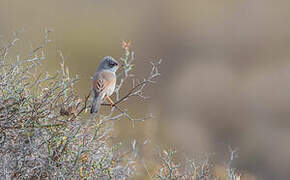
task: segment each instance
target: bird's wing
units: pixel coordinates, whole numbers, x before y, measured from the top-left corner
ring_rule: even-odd
[[[115,79],[113,74],[109,72],[104,71],[100,71],[102,72],[97,73],[93,80],[93,86],[94,92],[95,90],[97,94],[99,94],[103,92],[106,92],[107,89],[115,83]]]
[[[113,88],[111,88],[115,86],[116,79],[114,74],[110,72],[103,71],[97,72],[94,77],[92,83],[92,88],[94,96],[91,111],[91,113],[97,113],[100,105],[102,102],[105,96],[108,95],[110,96]]]

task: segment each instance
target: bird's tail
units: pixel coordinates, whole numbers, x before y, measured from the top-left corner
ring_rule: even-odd
[[[101,98],[100,97],[96,97],[96,95],[93,100],[92,105],[90,111],[91,115],[93,113],[98,113],[100,106],[101,102]]]

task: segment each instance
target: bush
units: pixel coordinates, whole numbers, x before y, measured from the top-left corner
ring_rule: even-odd
[[[124,55],[120,58],[124,65],[122,72],[118,75],[119,81],[115,90],[116,97],[115,106],[111,110],[109,114],[103,114],[99,115],[100,118],[93,116],[88,116],[87,110],[90,103],[90,92],[85,98],[81,98],[76,95],[74,91],[74,84],[79,80],[78,77],[71,77],[67,68],[61,51],[57,51],[60,55],[61,65],[54,76],[47,73],[39,73],[39,68],[42,61],[46,59],[44,51],[46,46],[50,41],[49,36],[50,31],[46,30],[43,44],[31,51],[26,59],[21,59],[20,56],[13,56],[9,54],[10,49],[15,46],[19,39],[16,34],[14,39],[0,50],[0,66],[1,70],[0,75],[1,80],[0,89],[0,127],[1,132],[0,145],[0,175],[1,179],[36,179],[52,178],[73,179],[87,178],[100,179],[125,179],[135,174],[135,158],[132,148],[126,148],[120,144],[113,144],[110,140],[112,128],[112,122],[120,119],[124,117],[130,120],[133,126],[135,121],[141,121],[152,116],[137,119],[132,117],[118,105],[134,96],[145,98],[143,94],[143,88],[147,85],[154,82],[154,80],[159,74],[157,70],[157,64],[152,63],[152,70],[147,78],[141,81],[134,80],[133,88],[128,91],[128,93],[121,97],[119,91],[125,81],[130,79],[130,72],[133,66],[134,57],[134,53],[129,50],[130,42],[123,41],[122,46],[124,50]],[[101,104],[104,106],[111,106],[108,104]]]
[[[176,151],[172,150],[163,150],[162,152],[160,149],[158,155],[159,159],[159,163],[160,167],[156,174],[157,178],[161,180],[186,180],[190,179],[195,180],[215,180],[219,179],[234,180],[240,180],[241,174],[234,168],[232,168],[232,164],[237,155],[237,150],[233,150],[230,146],[229,149],[229,157],[227,161],[224,166],[225,167],[224,171],[224,178],[219,177],[215,171],[216,165],[211,162],[211,154],[197,154],[193,157],[189,159],[189,156],[185,156],[180,154],[177,154],[182,158],[178,158]]]
[[[150,114],[140,118],[133,118],[130,113],[122,109],[119,105],[133,97],[139,97],[135,100],[146,99],[143,90],[149,84],[155,83],[155,79],[159,77],[158,66],[162,61],[152,62],[152,68],[147,77],[142,80],[132,79],[133,87],[122,96],[119,92],[124,82],[129,81],[132,77],[131,71],[133,67],[134,54],[130,49],[130,42],[126,41],[121,42],[124,53],[120,59],[124,65],[122,70],[118,75],[118,81],[115,91],[115,104],[112,108],[110,104],[101,104],[112,109],[108,114],[88,115],[88,110],[91,102],[90,91],[85,98],[80,98],[74,91],[74,84],[79,80],[78,76],[72,78],[70,74],[61,51],[57,51],[60,58],[60,67],[54,75],[38,70],[45,58],[45,48],[50,41],[49,36],[50,31],[46,30],[43,43],[38,47],[32,50],[27,57],[23,59],[18,55],[14,56],[9,53],[11,48],[15,47],[19,39],[16,34],[12,41],[0,49],[0,157],[0,179],[122,179],[127,179],[136,175],[137,163],[142,164],[150,179],[218,179],[214,171],[215,164],[210,163],[208,155],[191,158],[185,157],[179,161],[175,156],[175,151],[160,150],[154,166],[158,167],[156,171],[149,172],[144,160],[137,157],[136,141],[132,142],[132,147],[126,147],[119,143],[115,144],[110,140],[114,121],[124,118],[130,120],[133,127],[135,122],[151,118]],[[231,167],[236,151],[230,150],[230,158],[226,165],[227,179],[238,180],[241,176]]]

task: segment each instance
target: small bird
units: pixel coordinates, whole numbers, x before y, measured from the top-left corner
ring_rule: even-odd
[[[105,98],[107,98],[113,107],[114,103],[110,97],[113,93],[115,88],[116,80],[116,76],[115,72],[119,69],[119,64],[113,57],[107,56],[102,59],[102,60],[94,76],[93,77],[92,84],[93,100],[91,108],[90,113],[97,113],[99,109],[101,104]]]

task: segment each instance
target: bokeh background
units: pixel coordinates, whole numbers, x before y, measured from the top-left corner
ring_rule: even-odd
[[[66,62],[72,74],[78,74],[81,78],[75,89],[80,96],[87,94],[90,88],[90,79],[102,57],[108,55],[118,58],[122,55],[120,42],[125,39],[132,39],[132,47],[136,54],[136,67],[134,71],[137,77],[143,77],[150,69],[150,61],[156,58],[163,58],[163,63],[160,70],[162,76],[158,84],[146,90],[151,97],[149,104],[130,101],[127,105],[136,116],[148,112],[153,112],[155,118],[132,128],[126,118],[117,123],[116,138],[120,141],[129,142],[133,139],[143,140],[151,139],[152,144],[170,145],[188,152],[215,152],[217,162],[221,162],[227,153],[227,146],[230,145],[239,149],[239,157],[235,165],[239,169],[249,174],[248,179],[290,179],[290,173],[290,48],[290,0],[192,0],[188,1],[154,0],[133,1],[93,0],[74,1],[70,0],[25,0],[0,0],[0,40],[4,43],[13,36],[14,31],[23,31],[19,37],[25,41],[20,44],[21,51],[26,52],[38,46],[42,41],[44,28],[53,29],[52,40],[46,52],[48,59],[42,68],[52,73],[59,64],[56,49],[61,49],[66,57]]]

